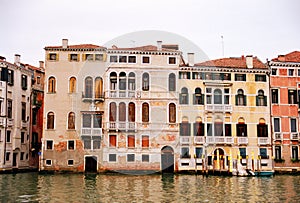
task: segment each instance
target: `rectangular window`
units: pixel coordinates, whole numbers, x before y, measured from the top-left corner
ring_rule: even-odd
[[[7,100],[7,106],[8,104],[7,109],[7,116],[8,118],[12,118],[12,100],[8,99]]]
[[[201,147],[197,147],[196,146],[195,151],[196,158],[202,158],[203,152],[203,148]]]
[[[112,55],[111,57],[110,55],[110,62],[113,63],[117,63],[118,61],[118,57],[116,55]]]
[[[190,72],[179,72],[179,79],[190,79]]]
[[[149,136],[146,135],[142,135],[142,148],[149,148]]]
[[[116,147],[117,142],[116,138],[117,140],[117,136],[115,135],[109,135],[109,147]]]
[[[69,140],[68,143],[68,150],[74,150],[75,148],[75,144],[74,140]]]
[[[190,123],[186,122],[182,122],[181,124],[180,122],[180,136],[191,136],[190,127]]]
[[[294,69],[288,69],[288,76],[294,76]]]
[[[125,56],[121,55],[120,57],[119,55],[119,63],[127,63],[127,56]]]
[[[298,76],[300,76],[300,69],[298,69]]]
[[[26,122],[26,104],[27,103],[23,102],[21,104],[22,106],[22,110],[21,115],[22,119],[21,117],[22,121]]]
[[[142,56],[142,63],[145,64],[149,64],[150,62],[150,57],[148,56]]]
[[[288,90],[288,103],[291,104],[297,104],[297,94],[296,90]]]
[[[225,124],[225,136],[232,136],[231,128],[231,124]]]
[[[240,137],[247,137],[247,125],[245,124],[237,124],[236,126],[237,132],[237,136]]]
[[[7,130],[6,138],[6,142],[9,143],[11,142],[11,131],[9,130]]]
[[[274,118],[274,132],[280,132],[280,118]]]
[[[69,61],[79,61],[79,54],[70,54],[69,57]]]
[[[102,128],[102,115],[100,114],[97,114],[93,115],[93,128]]]
[[[10,160],[10,152],[6,152],[5,160],[8,161]]]
[[[267,125],[263,124],[259,124],[258,126],[257,124],[257,136],[260,137],[268,137],[268,130]]]
[[[10,86],[14,85],[14,71],[12,70],[8,70],[7,81],[8,85],[12,85]]]
[[[83,114],[83,127],[86,128],[91,128],[91,114]]]
[[[23,159],[24,161],[24,157],[25,153],[23,152],[21,152],[20,157],[21,162]]]
[[[247,155],[246,152],[246,148],[239,148],[239,152],[241,157],[244,159],[245,159]]]
[[[298,146],[292,146],[292,159],[294,160],[298,160]]]
[[[116,162],[116,154],[109,154],[109,162]]]
[[[91,136],[81,136],[82,141],[83,139],[84,149],[92,149],[91,142]]]
[[[204,124],[201,122],[195,122],[194,125],[194,136],[204,136]]]
[[[51,166],[52,164],[52,160],[48,159],[45,161],[47,166]]]
[[[73,166],[74,164],[74,160],[68,160],[68,166]]]
[[[99,136],[92,136],[92,140],[93,144],[92,149],[100,149],[101,145],[101,137]]]
[[[53,141],[51,140],[47,140],[46,143],[46,149],[48,150],[52,150],[53,148]]]
[[[235,74],[235,81],[246,81],[246,74]]]
[[[169,57],[168,60],[168,64],[176,64],[176,57]]]
[[[291,132],[297,132],[297,125],[296,127],[297,123],[296,125],[296,119],[294,118],[290,118],[290,128]]]
[[[57,61],[58,59],[58,55],[55,53],[49,53],[48,58],[50,61]]]
[[[21,143],[25,143],[25,132],[21,132]]]
[[[135,160],[135,154],[127,154],[127,162],[134,162]]]
[[[192,79],[202,79],[202,73],[200,72],[193,72],[192,75]]]
[[[281,156],[281,146],[275,146],[275,160],[281,160],[282,159]]]
[[[135,146],[135,136],[133,135],[128,135],[127,138],[127,147],[130,148],[134,148]]]
[[[260,153],[261,159],[268,159],[269,158],[267,153],[267,149],[265,148],[260,148]]]
[[[260,75],[256,74],[255,77],[255,81],[260,82],[266,82],[266,75]]]
[[[189,149],[188,147],[185,147],[181,148],[181,158],[190,158]]]
[[[92,54],[85,54],[84,56],[84,60],[89,61],[93,61],[93,59],[94,55]]]
[[[212,124],[211,123],[207,123],[207,136],[212,136]]]
[[[104,55],[102,54],[95,54],[95,61],[104,61]]]
[[[21,86],[23,90],[27,90],[27,76],[22,74],[21,79]]]
[[[272,99],[271,97],[272,101],[273,104],[278,104],[279,103],[278,94],[279,96],[278,91],[278,89],[272,89],[271,91],[272,97],[271,95]]]
[[[128,63],[136,63],[136,56],[128,56]]]
[[[142,162],[149,162],[149,155],[147,154],[142,154]]]
[[[276,68],[272,68],[271,73],[271,75],[277,75],[277,69]]]

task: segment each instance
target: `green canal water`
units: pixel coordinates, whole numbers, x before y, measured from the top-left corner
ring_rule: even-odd
[[[0,174],[0,198],[1,202],[102,202],[203,202],[300,202],[300,176],[279,175],[272,177],[228,177],[193,175],[142,175],[106,174],[95,175],[97,174],[67,174],[43,175],[36,173],[22,173],[18,174]]]

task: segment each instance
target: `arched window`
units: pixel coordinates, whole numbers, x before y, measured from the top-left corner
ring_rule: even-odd
[[[85,80],[85,98],[92,98],[92,94],[93,90],[92,91],[93,87],[93,81],[91,77],[87,77]]]
[[[169,123],[176,123],[176,105],[174,103],[170,103],[169,106]]]
[[[195,91],[194,98],[194,102],[193,103],[197,105],[203,105],[204,104],[203,97],[202,93],[201,88],[196,88]]]
[[[236,99],[236,105],[239,106],[246,106],[246,96],[244,95],[244,91],[241,89],[240,88],[237,92]]]
[[[191,127],[187,117],[183,117],[182,120],[182,122],[180,124],[180,136],[190,136],[191,134],[190,130],[192,129],[190,129]]]
[[[259,90],[258,93],[258,95],[256,97],[256,106],[267,106],[267,99],[265,95],[264,96],[264,92],[263,90]]]
[[[131,122],[135,122],[135,104],[132,102],[130,102],[128,108],[128,121]]]
[[[142,122],[149,122],[149,104],[147,103],[143,103],[142,106]]]
[[[215,89],[214,92],[214,104],[222,104],[222,91],[219,89]]]
[[[47,115],[47,129],[54,129],[54,113],[53,112],[49,112]]]
[[[257,126],[257,137],[268,137],[268,127],[265,122],[265,118],[264,120],[263,118],[259,120],[259,124]]]
[[[111,73],[110,74],[110,90],[116,90],[117,86],[117,73],[113,72]]]
[[[123,102],[122,101],[119,105],[119,121],[121,122],[125,122],[126,120],[126,104]]]
[[[148,73],[143,73],[142,78],[142,90],[145,91],[149,91],[150,80],[149,75]]]
[[[55,93],[56,91],[56,81],[55,77],[51,76],[50,78],[49,76],[48,83],[48,92],[51,93]]]
[[[135,90],[136,87],[135,82],[135,73],[131,72],[130,74],[129,72],[128,83],[128,90]]]
[[[117,117],[116,109],[117,111],[116,104],[117,103],[113,102],[111,104],[110,102],[109,109],[109,121],[114,122],[116,121],[116,115]]]
[[[70,112],[68,115],[68,129],[75,129],[75,113],[74,112]]]
[[[170,73],[172,74],[169,74],[169,91],[175,91],[176,89],[176,78],[174,73]]]
[[[95,97],[96,99],[103,98],[104,94],[103,96],[103,81],[101,77],[97,77],[95,80]]]
[[[76,91],[76,78],[75,77],[71,77],[69,81],[69,93],[75,93]]]
[[[184,87],[181,89],[180,97],[180,101],[179,99],[180,103],[181,104],[188,104],[189,100],[188,102],[188,89]]]
[[[125,72],[121,72],[119,75],[119,90],[126,90],[126,73]]]

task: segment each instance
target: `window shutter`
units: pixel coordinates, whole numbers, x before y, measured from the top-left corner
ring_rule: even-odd
[[[204,96],[205,98],[204,94],[201,94],[202,103],[201,103],[203,106],[204,102]]]
[[[71,54],[68,54],[68,61],[71,61]]]
[[[248,96],[244,95],[244,106],[247,106],[247,97]]]
[[[14,82],[14,72],[15,71],[11,70],[11,83],[13,86]]]
[[[267,106],[267,96],[264,96],[264,106]]]
[[[103,55],[103,61],[106,62],[107,58],[107,54],[105,52]]]
[[[259,99],[257,95],[256,97],[256,106],[260,106],[258,104],[259,102],[258,101]]]
[[[50,60],[50,54],[48,52],[47,56],[47,60]]]
[[[193,132],[195,137],[196,135],[197,137],[197,122],[193,123],[194,132]]]
[[[80,60],[80,54],[77,54],[77,62],[81,61]],[[84,55],[84,54],[83,53],[83,55]]]
[[[183,136],[183,125],[184,124],[180,123],[180,136]]]
[[[56,61],[59,61],[59,54],[57,52],[56,57]]]
[[[187,131],[188,135],[186,136],[191,136],[191,124],[189,123],[185,125],[187,125],[188,133]]]
[[[86,59],[86,54],[82,54],[82,61],[85,61]]]
[[[238,106],[238,95],[235,95],[235,98],[236,106]]]
[[[246,138],[247,136],[247,125],[245,123],[244,128],[244,132],[245,130],[244,135]]]

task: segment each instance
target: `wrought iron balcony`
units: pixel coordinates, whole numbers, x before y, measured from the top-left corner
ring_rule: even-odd
[[[206,139],[206,143],[213,144],[232,144],[234,143],[234,139],[233,137],[217,136],[208,136]]]

